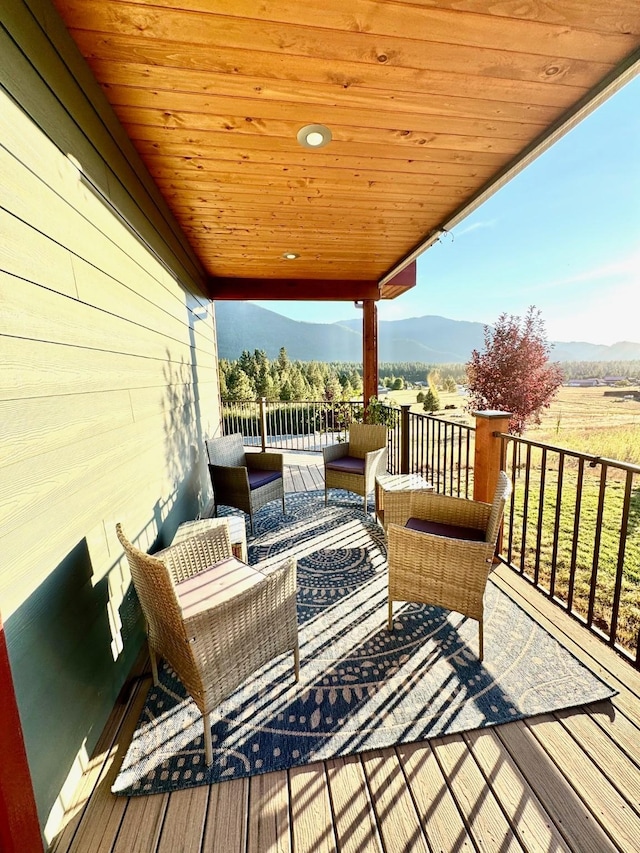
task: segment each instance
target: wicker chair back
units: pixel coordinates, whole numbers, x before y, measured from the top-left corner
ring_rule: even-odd
[[[350,425],[348,442],[349,448],[349,455],[358,458],[365,458],[367,452],[387,447],[387,427],[383,425],[353,423]]]
[[[230,435],[206,441],[206,445],[209,461],[212,465],[223,466],[245,466],[246,462],[242,434],[235,433]]]

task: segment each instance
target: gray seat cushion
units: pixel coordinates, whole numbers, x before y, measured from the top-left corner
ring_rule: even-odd
[[[281,479],[281,475],[279,471],[256,470],[249,470],[248,472],[249,486],[252,491],[276,480]]]
[[[326,468],[344,473],[364,475],[365,469],[365,459],[348,456],[344,456],[325,464]]]

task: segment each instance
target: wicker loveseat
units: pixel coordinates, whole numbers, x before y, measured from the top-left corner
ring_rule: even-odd
[[[436,605],[462,614],[479,621],[479,659],[483,659],[483,598],[495,551],[506,503],[511,491],[511,484],[505,472],[500,471],[492,503],[445,496],[426,491],[392,492],[385,497],[385,522],[387,522],[389,587],[388,592],[388,628],[393,630],[393,601],[405,601]]]
[[[145,619],[154,684],[158,684],[157,658],[164,658],[174,670],[203,716],[205,757],[208,766],[213,760],[210,712],[253,673],[275,657],[287,651],[293,651],[296,682],[299,676],[299,659],[296,602],[296,561],[290,558],[278,566],[262,570],[259,564],[252,567],[233,558],[228,524],[215,527],[186,539],[152,556],[131,545],[118,523],[116,530],[129,564],[133,581]]]
[[[331,445],[323,449],[325,484],[325,505],[328,502],[328,488],[344,489],[363,496],[365,514],[367,510],[367,496],[374,488],[376,475],[386,472],[388,455],[387,444],[387,426],[354,423],[350,425],[348,442]]]
[[[251,531],[253,532],[253,515],[264,505],[276,499],[282,500],[283,514],[285,510],[285,500],[283,470],[283,454],[273,452],[245,453],[241,434],[235,433],[228,436],[208,440],[206,444],[209,463],[209,470],[213,491],[215,515],[219,505],[231,506],[249,514]]]

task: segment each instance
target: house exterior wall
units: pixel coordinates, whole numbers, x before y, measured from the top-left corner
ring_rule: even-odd
[[[139,612],[114,528],[119,520],[130,538],[145,550],[166,545],[181,520],[195,516],[210,494],[203,441],[219,432],[220,409],[214,317],[211,303],[199,296],[202,271],[182,240],[179,230],[49,1],[3,0],[0,20],[0,194],[0,605],[40,822],[47,839],[56,831],[66,795],[97,739],[144,638]]]

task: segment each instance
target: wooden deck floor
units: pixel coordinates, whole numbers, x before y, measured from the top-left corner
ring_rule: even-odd
[[[640,674],[507,569],[500,567],[492,576],[499,585],[571,651],[620,692],[612,701],[485,729],[319,763],[286,771],[163,795],[127,799],[111,795],[110,786],[131,736],[151,680],[141,681],[126,705],[115,708],[52,849],[56,853],[289,853],[406,853],[410,851],[517,851],[595,853],[640,851]],[[322,472],[313,459],[287,458],[286,491],[302,491],[323,488]]]

